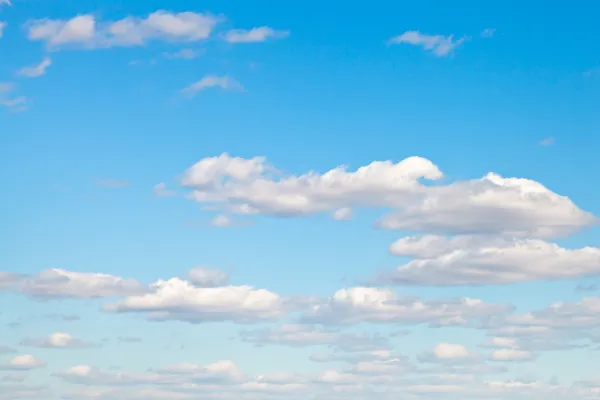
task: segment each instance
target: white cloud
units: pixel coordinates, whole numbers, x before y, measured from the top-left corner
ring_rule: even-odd
[[[217,215],[212,219],[211,224],[212,226],[217,227],[223,228],[226,227],[230,227],[234,225],[234,223],[229,216],[225,215]]]
[[[155,185],[153,189],[153,192],[155,196],[160,197],[164,197],[171,196],[175,194],[173,191],[167,189],[167,187],[165,183],[160,183],[156,185]]]
[[[0,82],[0,106],[8,107],[9,111],[16,112],[23,111],[27,109],[27,105],[28,101],[25,96],[13,96],[12,93],[15,88],[15,84],[8,82]]]
[[[440,35],[432,35],[424,34],[418,31],[408,31],[400,35],[392,38],[387,43],[391,45],[396,44],[407,44],[421,47],[426,50],[431,52],[437,56],[444,57],[450,54],[467,39],[465,37],[455,40],[453,35],[446,36]]]
[[[420,354],[418,357],[421,362],[453,364],[470,363],[478,360],[478,356],[476,353],[469,350],[463,345],[450,343],[438,343],[431,351]]]
[[[0,93],[6,93],[11,92],[14,88],[14,84],[7,82],[0,82]]]
[[[246,323],[277,318],[283,315],[292,305],[276,293],[263,289],[255,289],[250,286],[228,286],[206,287],[197,286],[193,282],[175,278],[167,280],[160,280],[150,286],[150,292],[146,294],[130,296],[118,302],[106,305],[103,310],[111,312],[133,312],[147,314],[151,320],[177,320],[195,323],[218,321],[230,321]],[[197,280],[194,271],[191,279]],[[201,278],[202,283],[206,282]]]
[[[556,141],[554,137],[549,137],[540,141],[539,144],[542,146],[550,146],[554,145]]]
[[[92,347],[96,346],[92,343],[77,339],[66,333],[62,332],[56,332],[47,337],[26,339],[21,343],[24,345],[43,348],[68,349],[78,349]]]
[[[386,215],[378,221],[377,226],[387,229],[401,229],[407,231],[464,234],[501,233],[514,236],[545,237],[563,236],[599,222],[596,217],[578,208],[572,201],[549,190],[538,182],[516,178],[505,178],[491,173],[480,179],[453,182],[445,185],[424,185],[421,180],[440,180],[443,175],[436,165],[424,158],[411,157],[397,163],[389,161],[377,161],[351,172],[345,167],[337,167],[325,173],[310,172],[300,175],[281,174],[262,157],[246,159],[223,154],[217,157],[204,158],[184,172],[180,183],[191,190],[190,199],[238,214],[260,214],[276,216],[297,217],[324,212],[331,212],[345,207],[396,209],[393,213]]]
[[[516,339],[512,338],[498,337],[494,337],[494,338],[487,340],[483,345],[483,347],[498,348],[512,348],[510,349],[518,348],[518,346],[516,342]]]
[[[496,32],[496,28],[486,28],[481,32],[481,36],[485,38],[490,38],[494,36]]]
[[[344,207],[337,210],[332,214],[332,218],[335,220],[348,220],[352,218],[353,214],[352,209],[348,207]]]
[[[19,70],[18,75],[32,78],[39,77],[45,74],[48,67],[52,65],[52,62],[50,58],[46,57],[38,65],[31,67],[26,67]]]
[[[281,345],[293,347],[320,346],[324,346],[333,347],[336,351],[350,352],[354,353],[359,352],[365,352],[367,356],[379,351],[388,354],[390,345],[387,339],[378,335],[373,335],[353,333],[347,333],[336,330],[327,329],[307,324],[286,324],[276,328],[272,328],[244,331],[240,334],[243,340],[260,346],[271,345]]]
[[[600,344],[600,297],[587,297],[578,302],[556,302],[540,310],[519,314],[514,314],[493,318],[485,322],[481,327],[487,330],[488,335],[503,338],[507,341],[512,339],[511,346],[494,346],[488,341],[484,343],[484,347],[494,347],[530,351],[534,358],[539,351],[559,350],[571,350],[577,348],[590,348],[593,344]]]
[[[163,55],[165,58],[172,59],[181,59],[190,60],[198,58],[201,54],[203,52],[188,48],[184,48],[176,52],[164,52]]]
[[[389,289],[362,287],[354,287],[337,291],[334,295],[325,302],[316,305],[309,311],[304,314],[303,319],[308,322],[324,324],[355,324],[363,322],[377,323],[416,324],[424,323],[437,324],[451,318],[461,317],[466,323],[470,320],[510,312],[510,306],[487,304],[480,300],[467,298],[431,301],[414,298],[401,298]]]
[[[55,375],[70,383],[99,386],[126,386],[150,384],[157,385],[174,385],[194,382],[198,384],[235,384],[246,377],[233,362],[228,360],[222,360],[203,366],[192,364],[176,364],[143,373],[115,372],[106,371],[95,367],[84,365],[75,366],[62,373]]]
[[[142,46],[153,40],[160,40],[170,42],[192,42],[204,40],[208,38],[221,18],[210,15],[191,12],[171,13],[161,10],[153,13],[144,18],[130,16],[117,21],[98,21],[95,15],[79,15],[67,20],[57,20],[45,19],[32,21],[27,24],[28,30],[28,36],[30,40],[43,41],[52,49],[57,49],[65,46],[90,49],[118,46]]]
[[[0,346],[0,354],[5,354],[14,353],[15,351],[15,350],[7,346],[1,345]]]
[[[2,38],[4,31],[7,25],[7,23],[2,21],[0,21],[0,38]]]
[[[439,343],[433,350],[433,355],[438,359],[444,360],[451,359],[461,359],[470,357],[471,353],[467,350],[465,346],[457,344]]]
[[[17,274],[6,272],[0,271],[0,289],[3,289],[12,287],[16,284],[21,280],[22,276]]]
[[[416,259],[399,267],[384,278],[388,282],[428,285],[472,285],[499,284],[523,281],[565,279],[571,279],[600,274],[600,248],[588,247],[577,249],[564,249],[553,243],[535,239],[512,239],[495,236],[459,236],[450,238],[439,236],[427,235],[419,237],[408,237],[400,239],[390,246],[390,252],[395,255],[412,257]]]
[[[24,382],[26,379],[27,375],[24,373],[12,373],[6,375],[1,378],[0,377],[0,381],[5,382]]]
[[[37,359],[32,355],[20,355],[13,358],[6,364],[0,364],[0,370],[30,370],[38,368],[45,366],[45,362]]]
[[[68,271],[61,269],[48,269],[36,275],[21,279],[15,289],[29,296],[42,299],[63,298],[89,298],[118,297],[137,293],[141,293],[145,291],[144,286],[132,279],[127,279],[107,274],[97,273],[84,273]]]
[[[231,91],[245,91],[242,85],[234,79],[228,76],[223,76],[207,75],[200,80],[196,82],[181,90],[182,93],[192,96],[198,92],[202,91],[209,88],[218,87],[224,90]]]
[[[0,6],[5,5],[12,6],[12,4],[10,0],[0,0]]]
[[[284,38],[289,36],[289,31],[278,31],[266,26],[259,27],[248,30],[238,29],[230,30],[223,35],[225,40],[230,43],[248,43],[263,42],[269,39],[275,39]]]
[[[0,384],[0,400],[30,399],[37,399],[44,400],[54,397],[52,392],[46,385],[26,385],[19,383],[11,383],[9,384]]]
[[[506,362],[513,361],[530,361],[534,359],[534,355],[530,352],[525,350],[513,349],[499,349],[492,352],[491,357],[492,361],[502,361]]]
[[[212,269],[204,267],[199,267],[191,269],[188,273],[188,279],[190,283],[197,287],[215,287],[222,286],[228,283],[229,277],[227,273],[223,271],[216,269]]]

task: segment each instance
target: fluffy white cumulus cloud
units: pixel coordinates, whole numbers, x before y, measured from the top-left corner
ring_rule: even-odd
[[[93,298],[116,297],[139,293],[143,293],[146,289],[143,285],[132,279],[127,279],[112,275],[100,273],[88,273],[74,272],[61,269],[49,269],[35,275],[23,277],[13,285],[13,289],[23,293],[34,298],[44,299],[63,298]]]
[[[198,276],[198,271],[193,271],[191,278],[202,285],[197,287],[193,282],[177,278],[172,278],[168,280],[161,280],[151,285],[149,293],[139,295],[129,296],[115,303],[105,305],[104,310],[109,312],[130,313],[144,313],[152,320],[177,320],[195,323],[214,321],[225,321],[250,322],[281,317],[288,309],[289,305],[286,300],[277,294],[264,289],[256,289],[250,286],[226,286],[204,287],[210,278],[205,275]]]
[[[223,36],[226,41],[230,43],[250,43],[263,42],[270,39],[280,39],[289,36],[289,31],[278,30],[265,26],[254,28],[248,30],[240,29],[236,29],[226,32]]]
[[[92,49],[119,46],[141,46],[152,40],[160,40],[170,42],[191,42],[204,40],[209,37],[221,18],[212,15],[192,12],[173,13],[161,10],[150,14],[144,18],[130,16],[117,21],[100,21],[94,14],[79,15],[67,20],[60,20],[46,19],[31,21],[26,25],[28,32],[28,39],[36,41],[43,41],[51,48],[71,47]]]
[[[600,297],[589,297],[577,302],[558,302],[536,311],[491,318],[482,327],[494,338],[486,341],[482,346],[500,349],[521,350],[531,353],[531,359],[536,358],[540,351],[557,350],[571,350],[577,348],[589,348],[600,344]],[[521,353],[512,353],[504,352],[506,356],[516,358],[520,356],[525,360],[528,356]]]
[[[33,355],[26,354],[24,355],[19,355],[12,358],[9,362],[4,364],[0,364],[0,370],[14,370],[18,371],[22,370],[25,371],[34,369],[42,367],[46,365],[46,363],[34,357]]]
[[[470,320],[483,318],[494,315],[502,314],[511,311],[511,306],[495,304],[488,304],[478,299],[464,298],[432,301],[415,298],[405,298],[397,296],[392,290],[369,287],[356,287],[338,290],[334,295],[325,302],[315,305],[302,316],[303,320],[309,322],[335,325],[354,324],[363,322],[378,323],[413,324],[428,323],[435,326],[443,325],[449,320],[459,318],[463,325]]]
[[[414,30],[412,31],[407,31],[400,35],[389,39],[388,44],[392,45],[401,44],[405,44],[422,47],[424,50],[429,51],[437,56],[444,57],[449,55],[467,39],[463,37],[455,40],[453,35],[443,36],[445,35],[433,35],[425,34]]]
[[[548,237],[563,236],[599,222],[595,216],[580,209],[569,199],[551,191],[538,182],[519,178],[506,178],[490,173],[482,178],[435,185],[425,185],[422,180],[438,181],[444,174],[429,160],[419,157],[410,157],[396,163],[389,161],[376,161],[350,172],[344,165],[322,173],[312,171],[299,175],[284,174],[268,163],[264,157],[242,158],[223,155],[204,158],[184,172],[180,183],[191,190],[190,197],[198,202],[239,214],[258,214],[288,217],[297,217],[349,208],[375,208],[397,210],[380,218],[377,224],[380,228],[444,234],[501,234],[525,237]]]
[[[55,332],[47,337],[39,338],[30,338],[23,340],[22,345],[45,348],[66,349],[76,349],[92,347],[94,346],[94,344],[73,337],[67,333],[61,332]]]
[[[447,237],[431,235],[416,237],[406,237],[398,240],[390,246],[390,252],[396,255],[414,258],[414,260],[400,266],[384,278],[389,282],[440,286],[449,285],[476,285],[509,283],[522,281],[568,279],[572,279],[600,274],[600,248],[588,247],[577,249],[565,249],[556,244],[537,239],[513,239],[497,236],[465,236]]]

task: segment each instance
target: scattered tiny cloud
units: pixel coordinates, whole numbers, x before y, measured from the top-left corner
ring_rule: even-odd
[[[486,28],[481,32],[481,36],[485,38],[490,38],[494,36],[496,32],[496,28]]]
[[[234,221],[228,216],[226,215],[218,215],[212,219],[211,224],[214,227],[223,228],[227,227],[231,227],[235,225]]]
[[[203,55],[203,51],[191,49],[189,48],[185,48],[175,52],[164,52],[162,56],[168,59],[179,59],[190,60],[198,58],[202,53]]]
[[[0,82],[0,106],[3,106],[7,108],[12,112],[18,112],[25,111],[28,107],[28,99],[24,96],[14,96],[13,93],[15,89],[15,85],[10,82]]]
[[[223,37],[228,43],[252,43],[263,42],[270,39],[279,39],[289,37],[289,31],[281,30],[275,30],[267,26],[263,26],[247,30],[239,29],[230,30],[223,35]]]
[[[539,144],[542,146],[550,146],[554,145],[556,141],[554,137],[549,137],[540,141]]]
[[[171,196],[175,194],[173,191],[167,189],[167,187],[165,183],[160,183],[156,185],[155,185],[153,189],[154,196],[158,197],[162,197]]]
[[[7,24],[6,22],[0,21],[0,39],[3,35],[5,27],[6,29]]]
[[[580,284],[576,286],[576,291],[581,292],[594,292],[600,290],[600,286],[596,284]]]
[[[400,35],[392,38],[388,41],[388,45],[405,44],[422,47],[425,50],[430,52],[439,57],[444,57],[450,55],[459,46],[464,43],[467,37],[462,37],[455,40],[453,35],[444,36],[442,35],[431,35],[422,33],[418,31],[408,31]]]
[[[37,359],[32,355],[27,354],[25,355],[20,355],[13,358],[7,363],[3,364],[0,364],[0,370],[19,371],[24,371],[39,368],[45,366],[45,362]]]
[[[56,332],[47,337],[31,338],[24,339],[21,343],[22,345],[41,348],[56,349],[77,349],[95,347],[95,344],[72,337],[70,334],[62,332]]]
[[[133,60],[128,63],[129,66],[136,66],[151,65],[155,65],[157,61],[153,58],[154,59],[146,60]]]
[[[200,80],[190,85],[182,90],[181,92],[188,95],[192,96],[197,93],[206,89],[215,87],[219,87],[224,90],[231,91],[236,91],[243,92],[244,90],[243,86],[238,82],[234,79],[228,76],[223,76],[207,75]]]
[[[27,77],[32,78],[39,77],[45,74],[48,67],[52,65],[52,62],[50,58],[47,57],[38,64],[34,66],[30,67],[25,67],[18,71],[18,75]]]

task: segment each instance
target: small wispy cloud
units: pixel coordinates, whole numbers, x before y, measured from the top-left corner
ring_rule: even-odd
[[[97,182],[98,185],[102,187],[109,188],[120,188],[128,186],[130,182],[126,180],[107,179],[105,180],[101,180]]]
[[[481,37],[486,38],[490,38],[494,36],[496,32],[496,28],[485,28],[481,33]]]
[[[7,23],[2,21],[0,21],[0,38],[2,38],[4,31],[7,25]]]
[[[556,141],[554,137],[549,137],[540,141],[539,144],[541,146],[550,146],[554,145]]]
[[[8,6],[12,6],[12,4],[10,0],[0,0],[0,6],[6,5]]]
[[[450,55],[459,46],[464,43],[467,37],[462,37],[455,40],[453,35],[446,36],[442,35],[432,35],[424,34],[418,31],[408,31],[400,35],[392,38],[388,41],[388,45],[405,44],[422,47],[425,50],[430,52],[439,57],[444,57]]]
[[[162,56],[168,59],[179,59],[190,60],[198,58],[203,52],[203,51],[194,50],[194,49],[185,48],[180,50],[176,52],[164,52]]]
[[[235,29],[227,32],[222,36],[228,43],[252,43],[263,42],[270,39],[281,39],[289,36],[289,31],[281,30],[276,30],[267,26],[263,26],[247,30],[241,29]]]
[[[598,291],[600,290],[600,286],[599,286],[595,284],[587,284],[589,285],[584,284],[580,284],[576,286],[576,291],[581,292],[593,292]]]
[[[155,185],[153,189],[153,192],[154,196],[161,197],[171,196],[175,194],[173,191],[167,189],[167,187],[165,183],[160,183],[156,185]]]
[[[18,75],[27,77],[32,78],[39,77],[45,74],[48,67],[52,65],[52,62],[50,58],[46,57],[45,59],[41,61],[38,65],[31,67],[24,67],[18,71]]]
[[[28,106],[28,99],[24,96],[14,96],[13,93],[15,86],[14,84],[7,82],[0,82],[0,106],[5,107],[11,112],[21,112],[27,110]]]
[[[157,60],[153,58],[149,60],[143,60],[137,59],[139,60],[133,60],[128,63],[129,66],[134,66],[151,65],[155,65],[157,61],[155,61]]]
[[[243,221],[232,219],[229,215],[221,214],[216,216],[211,220],[210,225],[216,228],[227,228],[244,227],[250,225],[249,221]]]
[[[238,91],[243,92],[244,90],[243,86],[238,82],[234,79],[228,76],[221,76],[209,75],[204,77],[200,80],[196,82],[181,90],[182,93],[192,96],[197,93],[206,89],[215,87],[219,87],[224,90],[231,91]]]

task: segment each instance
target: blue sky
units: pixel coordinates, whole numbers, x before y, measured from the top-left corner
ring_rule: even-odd
[[[405,2],[340,3],[307,1],[294,5],[271,1],[187,2],[0,0],[0,176],[3,202],[0,219],[0,399],[263,399],[294,398],[361,399],[371,395],[405,399],[524,398],[595,399],[600,389],[600,376],[593,374],[600,357],[600,303],[599,192],[594,182],[599,170],[600,84],[598,5],[583,0],[566,7],[558,2]]]

